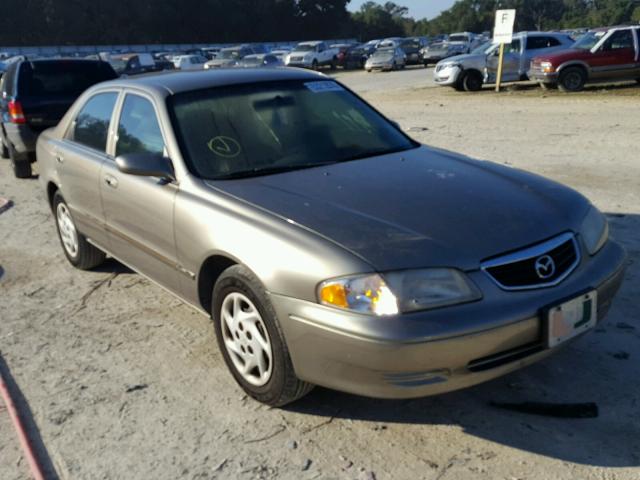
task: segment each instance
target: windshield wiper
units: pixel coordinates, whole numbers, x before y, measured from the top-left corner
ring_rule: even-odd
[[[248,178],[268,175],[306,169],[334,164],[339,162],[332,161],[330,162],[325,162],[304,164],[276,166],[257,168],[232,173],[215,177],[211,180],[226,180]]]

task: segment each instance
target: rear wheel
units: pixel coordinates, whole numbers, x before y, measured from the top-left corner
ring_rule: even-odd
[[[9,146],[8,151],[15,177],[18,178],[32,178],[32,172],[31,163],[28,157],[24,157],[19,155],[15,150],[15,149]]]
[[[105,253],[100,250],[88,242],[86,238],[77,230],[69,209],[61,194],[56,192],[53,199],[53,211],[56,218],[56,225],[60,241],[65,255],[71,264],[77,268],[84,270],[89,270],[103,263],[106,257]]]
[[[464,72],[461,80],[461,84],[465,91],[470,92],[476,92],[482,90],[483,80],[481,75],[479,72],[471,70]]]
[[[560,73],[558,85],[560,90],[564,92],[578,92],[583,90],[587,77],[585,70],[579,67],[570,67],[565,69]]]
[[[213,291],[212,312],[219,347],[225,361],[235,380],[248,395],[261,402],[273,406],[283,406],[305,396],[314,386],[296,377],[285,340],[274,309],[260,281],[243,265],[234,265],[226,270],[217,281]]]

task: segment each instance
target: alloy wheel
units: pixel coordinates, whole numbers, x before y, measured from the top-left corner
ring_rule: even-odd
[[[64,248],[70,256],[75,258],[78,254],[78,234],[67,206],[63,203],[59,203],[57,207],[57,219],[58,227]]]
[[[221,308],[221,327],[224,344],[234,366],[239,374],[250,384],[259,387],[265,385],[271,377],[273,368],[273,353],[270,339],[264,322],[258,310],[248,297],[238,292],[232,292],[227,295],[223,301]]]

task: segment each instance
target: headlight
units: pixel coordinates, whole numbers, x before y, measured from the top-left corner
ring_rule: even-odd
[[[541,62],[540,66],[543,73],[553,73],[555,70],[551,62]]]
[[[458,67],[461,65],[458,63],[452,62],[454,63],[446,63],[441,66],[441,69],[448,69]]]
[[[454,269],[437,268],[433,269],[415,270],[349,277],[325,281],[319,286],[318,295],[320,303],[357,312],[382,316],[416,311],[479,300],[482,296],[476,286],[470,282],[464,274]]]
[[[608,222],[605,216],[595,207],[591,207],[589,212],[583,221],[580,232],[588,251],[590,255],[596,254],[605,244],[609,236],[609,231]]]

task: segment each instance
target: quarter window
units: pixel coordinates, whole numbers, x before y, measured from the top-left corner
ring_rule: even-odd
[[[133,153],[146,153],[163,154],[164,150],[164,141],[154,108],[150,101],[137,95],[128,94],[125,99],[122,110],[118,126],[118,138],[116,146],[116,156]]]
[[[104,152],[106,147],[109,125],[118,94],[114,92],[97,94],[89,99],[76,118],[70,137],[73,141],[94,149]]]

